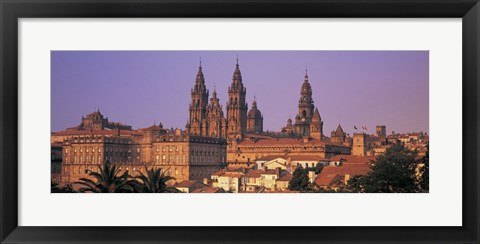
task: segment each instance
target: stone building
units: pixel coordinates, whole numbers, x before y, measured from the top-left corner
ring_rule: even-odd
[[[277,138],[255,137],[252,134],[251,136],[241,141],[232,141],[232,147],[227,148],[227,162],[232,164],[237,163],[253,162],[262,157],[273,155],[282,155],[286,157],[291,156],[312,156],[322,160],[339,154],[351,154],[351,148],[347,146],[343,145],[310,138]]]
[[[304,81],[301,88],[300,97],[298,107],[298,112],[295,118],[295,125],[294,123],[295,134],[303,136],[310,136],[310,125],[314,112],[314,102],[312,98],[312,91],[311,86],[308,80],[308,75],[306,72]]]
[[[227,138],[231,140],[234,139],[242,139],[242,136],[246,133],[247,125],[247,115],[248,105],[246,102],[246,89],[243,84],[242,80],[242,76],[239,68],[238,59],[237,61],[233,76],[231,85],[228,88],[227,115]]]
[[[262,133],[263,131],[263,116],[261,112],[257,107],[256,97],[255,99],[254,97],[254,101],[253,101],[251,110],[248,112],[247,119],[247,131],[249,132],[258,133]]]
[[[66,130],[97,130],[112,129],[131,130],[132,128],[131,126],[123,124],[119,122],[109,122],[107,117],[105,119],[98,108],[95,112],[89,114],[84,117],[82,115],[81,124],[75,127],[69,128]]]
[[[330,141],[333,142],[342,144],[346,142],[346,134],[343,130],[343,129],[340,124],[339,124],[336,129],[336,130],[331,132]]]
[[[121,172],[128,172],[132,176],[151,168],[159,168],[166,170],[166,174],[176,178],[171,183],[184,180],[202,180],[223,167],[226,159],[226,139],[190,135],[180,129],[172,130],[166,130],[160,125],[154,125],[149,127],[136,130],[68,130],[51,134],[57,141],[62,137],[62,142],[52,143],[52,153],[61,147],[61,167],[55,171],[60,171],[60,176],[52,175],[52,179],[62,184],[75,182],[82,178],[89,178],[88,171],[98,171],[99,167],[107,161],[120,166]],[[52,165],[57,165],[57,152],[56,157],[52,157]]]
[[[368,143],[367,138],[368,137],[367,134],[363,133],[355,133],[353,136],[352,155],[359,156],[367,156]]]
[[[207,109],[209,92],[207,88],[206,88],[204,75],[202,69],[201,62],[199,68],[196,78],[194,86],[191,90],[191,102],[189,108],[189,121],[186,126],[187,130],[190,135],[207,135],[208,133]]]

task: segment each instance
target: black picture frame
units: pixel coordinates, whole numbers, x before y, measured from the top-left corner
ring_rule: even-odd
[[[105,242],[118,243],[306,243],[479,243],[479,150],[479,82],[480,6],[477,0],[328,0],[171,0],[122,0],[116,1],[96,0],[0,0],[1,59],[0,72],[0,164],[1,168],[0,237],[1,243],[101,243]],[[19,18],[60,18],[105,18],[174,17],[178,18],[203,17],[227,18],[232,17],[250,18],[305,17],[313,18],[346,17],[452,18],[462,18],[463,106],[463,142],[463,195],[463,227],[284,227],[26,227],[18,226],[18,114],[18,26],[17,22]]]

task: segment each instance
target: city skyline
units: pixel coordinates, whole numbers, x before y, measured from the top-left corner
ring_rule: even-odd
[[[112,121],[125,123],[136,128],[148,127],[154,123],[161,123],[167,128],[184,128],[188,118],[188,105],[190,101],[190,90],[193,85],[201,57],[205,81],[212,97],[214,86],[225,112],[226,106],[227,87],[230,85],[237,55],[247,91],[247,101],[250,110],[254,95],[264,118],[264,130],[279,131],[285,125],[288,118],[295,118],[302,82],[307,67],[313,94],[313,99],[325,124],[324,132],[326,136],[340,124],[347,133],[354,132],[353,127],[367,126],[369,133],[374,133],[376,125],[386,125],[388,134],[393,130],[397,132],[428,131],[428,51],[52,51],[51,57],[52,85],[52,131],[59,131],[78,124],[81,116],[98,109]]]

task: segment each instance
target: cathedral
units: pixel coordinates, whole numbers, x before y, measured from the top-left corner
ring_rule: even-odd
[[[258,108],[256,98],[254,98],[251,109],[248,111],[248,105],[246,101],[246,88],[243,83],[242,76],[237,59],[231,85],[228,88],[228,100],[226,103],[226,116],[225,116],[215,88],[209,101],[209,91],[206,86],[205,79],[201,63],[199,67],[194,86],[191,90],[191,102],[189,106],[189,119],[186,125],[186,130],[190,135],[194,135],[218,138],[243,140],[246,135],[257,134],[265,134],[263,131],[263,116],[261,112]],[[306,71],[303,83],[301,87],[298,108],[298,113],[295,118],[295,122],[293,125],[291,118],[287,122],[287,126],[282,128],[282,133],[277,133],[276,136],[298,138],[306,137],[321,140],[323,139],[323,122],[317,108],[315,108],[312,96],[312,90]]]
[[[248,112],[248,105],[246,101],[246,87],[243,85],[241,73],[237,59],[236,67],[234,71],[231,85],[228,88],[228,100],[226,104],[226,117],[223,111],[222,105],[217,97],[217,93],[215,87],[212,96],[209,101],[209,90],[207,89],[201,63],[199,67],[194,86],[191,90],[191,102],[189,106],[189,120],[186,126],[187,133],[194,135],[218,138],[231,139],[242,139],[246,133],[252,132],[255,133],[263,133],[263,116],[257,106],[257,101],[253,101],[252,109]]]
[[[191,102],[189,106],[189,119],[186,125],[186,132],[191,135],[225,139],[227,143],[227,160],[228,164],[237,163],[248,163],[265,156],[274,155],[307,155],[322,158],[327,158],[339,154],[350,154],[350,147],[341,144],[340,138],[333,141],[323,135],[323,122],[318,110],[314,105],[312,94],[312,89],[310,84],[307,69],[301,87],[297,114],[294,122],[288,118],[287,125],[279,132],[263,132],[263,116],[257,105],[255,97],[250,110],[246,101],[246,87],[244,86],[239,64],[237,59],[231,83],[228,89],[228,97],[226,103],[226,117],[218,98],[215,87],[212,96],[209,101],[209,91],[206,85],[202,67],[200,63],[194,85],[191,91]]]

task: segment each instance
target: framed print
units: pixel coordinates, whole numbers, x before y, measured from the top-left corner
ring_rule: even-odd
[[[40,0],[36,1],[2,1],[0,6],[2,22],[1,71],[1,243],[128,242],[180,243],[184,242],[321,243],[478,243],[478,113],[479,5],[477,1],[309,1],[305,2],[281,1],[97,1],[75,0],[57,1]]]

